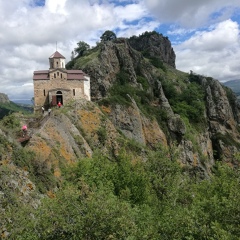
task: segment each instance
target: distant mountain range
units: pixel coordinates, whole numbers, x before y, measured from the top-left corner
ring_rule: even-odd
[[[234,91],[239,98],[240,96],[240,79],[235,79],[237,80],[232,80],[225,82],[221,83],[224,85],[232,89],[233,93]]]
[[[32,99],[11,99],[11,101],[19,105],[23,104],[26,105],[31,105],[32,107],[33,104],[31,100]]]

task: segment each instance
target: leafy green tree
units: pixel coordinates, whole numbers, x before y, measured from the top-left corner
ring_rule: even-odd
[[[81,41],[77,43],[78,47],[74,49],[74,51],[77,55],[78,57],[83,56],[86,51],[90,49],[90,45],[83,41]]]
[[[148,171],[149,180],[156,195],[160,201],[164,200],[168,201],[175,198],[174,194],[179,188],[179,184],[181,177],[181,169],[179,164],[176,160],[176,153],[170,151],[160,146],[156,151],[149,154],[148,160],[145,165],[147,173]]]
[[[108,30],[104,32],[100,38],[102,42],[114,40],[116,39],[116,34],[113,32],[109,30]]]
[[[239,190],[240,178],[239,169],[233,169],[225,164],[218,163],[214,171],[214,174],[210,180],[205,180],[195,186],[192,207],[195,213],[194,214],[195,229],[198,230],[197,234],[199,239],[239,239],[240,237],[239,223],[240,219],[240,207],[239,202],[240,194]]]
[[[125,200],[129,201],[133,204],[142,204],[147,202],[148,198],[149,190],[149,186],[147,176],[144,170],[142,162],[138,162],[132,163],[130,158],[124,154],[119,156],[118,155],[117,164],[114,170],[114,175],[113,181],[114,187],[114,191],[116,195]]]

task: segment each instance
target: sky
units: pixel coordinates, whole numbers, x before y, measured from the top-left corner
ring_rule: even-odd
[[[196,73],[215,78],[222,82],[236,79],[240,79],[240,0],[234,0],[125,0],[16,0],[0,0],[0,92],[7,94],[10,100],[14,101],[18,99],[31,99],[33,95],[33,71],[49,69],[49,57],[57,50],[66,57],[66,63],[70,60],[71,54],[79,41],[83,41],[94,47],[106,30],[111,30],[119,37],[130,37],[134,35],[138,36],[146,31],[156,31],[168,37],[176,54],[176,68],[187,73],[191,70]]]

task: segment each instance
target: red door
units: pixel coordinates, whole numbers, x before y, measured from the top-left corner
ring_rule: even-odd
[[[57,97],[58,96],[54,95],[52,97],[52,106],[56,106],[57,104]]]

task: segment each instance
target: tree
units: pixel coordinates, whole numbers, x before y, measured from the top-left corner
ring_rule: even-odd
[[[81,41],[77,43],[78,47],[74,49],[74,51],[77,55],[78,53],[78,57],[83,56],[86,51],[90,49],[90,45],[83,41]]]
[[[106,30],[100,38],[102,42],[109,41],[113,40],[117,38],[115,33],[109,30],[107,30],[107,32]]]

